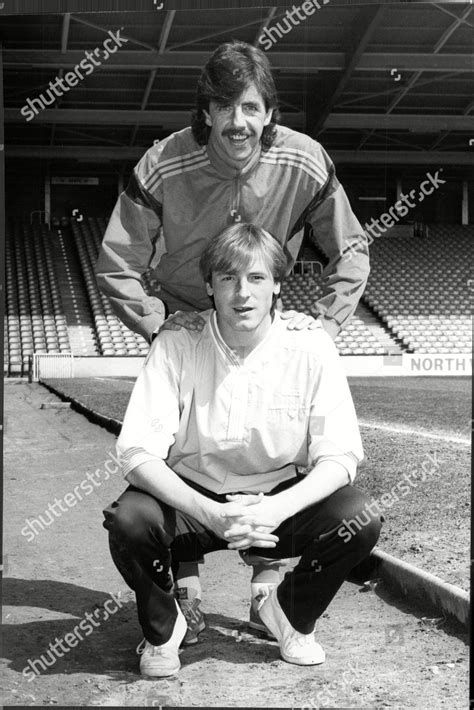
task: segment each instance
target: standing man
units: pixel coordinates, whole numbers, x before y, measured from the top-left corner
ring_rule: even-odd
[[[275,306],[287,265],[282,247],[269,233],[248,223],[229,227],[208,244],[201,259],[202,276],[216,309],[203,313],[204,328],[199,332],[182,328],[177,332],[166,331],[155,340],[132,393],[117,446],[129,487],[104,513],[115,563],[136,594],[138,615],[145,639],[140,665],[142,674],[158,678],[176,674],[180,667],[178,650],[187,630],[186,621],[174,597],[171,567],[217,550],[249,550],[275,558],[301,556],[296,568],[259,604],[259,618],[279,642],[281,657],[290,664],[309,665],[323,663],[326,654],[314,638],[315,624],[331,602],[350,570],[364,558],[376,543],[380,529],[380,518],[366,515],[367,496],[351,485],[363,454],[353,403],[334,342],[323,330],[289,330]],[[350,536],[342,524],[365,511],[366,523]]]
[[[173,134],[149,149],[134,170],[127,188],[120,196],[106,232],[96,270],[99,284],[123,323],[150,341],[162,328],[201,330],[205,321],[193,311],[209,309],[210,300],[198,268],[200,257],[210,240],[229,224],[245,221],[265,228],[275,236],[284,249],[289,269],[298,254],[306,224],[310,225],[319,244],[329,260],[323,276],[324,295],[311,308],[313,317],[291,311],[281,313],[289,329],[324,328],[333,339],[353,313],[364,289],[369,270],[368,251],[365,236],[336,177],[333,163],[320,144],[307,136],[278,125],[279,116],[276,89],[267,57],[261,50],[242,42],[231,42],[219,46],[203,69],[197,88],[197,104],[191,127]],[[189,642],[195,642],[204,625],[202,615],[195,613],[200,594],[196,564],[179,570],[177,588],[190,623]],[[278,572],[248,555],[244,559],[254,567],[251,595],[253,600],[262,588],[278,581]],[[141,279],[154,255],[161,234],[164,252],[153,275],[160,287],[159,297],[146,295]],[[250,625],[260,628],[254,612]]]
[[[279,125],[276,90],[267,56],[260,50],[242,41],[220,45],[204,67],[197,88],[197,105],[191,127],[172,134],[149,149],[134,170],[127,188],[120,196],[106,232],[96,270],[99,285],[124,323],[150,341],[163,325],[167,315],[180,311],[190,312],[209,308],[209,301],[198,268],[199,259],[209,240],[232,222],[248,221],[264,227],[274,235],[285,249],[290,265],[299,252],[305,225],[311,225],[315,237],[329,261],[323,275],[324,294],[313,306],[313,315],[333,338],[352,315],[364,290],[369,271],[367,241],[363,230],[352,211],[346,195],[336,177],[333,163],[320,144],[305,135]],[[160,286],[160,298],[146,296],[141,278],[153,257],[161,231],[165,252],[153,274]],[[173,319],[176,324],[186,325],[195,315],[181,315]],[[294,320],[293,326],[308,320],[291,312],[283,316]],[[343,257],[347,251],[353,253],[350,259]]]

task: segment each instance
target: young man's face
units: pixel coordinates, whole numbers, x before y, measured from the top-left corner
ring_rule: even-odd
[[[264,100],[253,83],[231,104],[220,104],[214,101],[210,101],[209,112],[205,112],[207,125],[211,127],[212,138],[218,143],[228,157],[233,161],[246,161],[258,147],[263,130],[271,121],[272,109],[266,111]]]
[[[271,311],[273,296],[280,294],[280,284],[275,282],[272,274],[268,266],[260,255],[256,255],[247,269],[237,274],[229,274],[218,272],[212,273],[212,285],[206,284],[208,295],[213,296],[217,313],[218,324],[224,339],[229,344],[250,344],[258,342],[265,334],[271,324]]]

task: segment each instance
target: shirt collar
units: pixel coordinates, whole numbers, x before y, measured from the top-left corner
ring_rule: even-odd
[[[233,351],[223,339],[218,327],[216,311],[214,309],[209,320],[210,331],[218,347],[225,357],[234,367],[241,367],[242,365],[239,359]],[[275,332],[279,329],[279,325],[281,321],[280,316],[280,312],[275,310],[273,320],[271,325],[263,340],[258,344],[246,358],[246,362],[253,357],[274,336]]]

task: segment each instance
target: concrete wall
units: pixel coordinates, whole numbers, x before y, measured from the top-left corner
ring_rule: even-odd
[[[472,376],[472,356],[462,354],[444,355],[434,354],[413,354],[374,356],[342,356],[342,361],[346,375],[351,376],[457,376]],[[88,358],[74,357],[73,377],[99,377],[122,376],[136,377],[144,363],[145,357],[106,357]]]

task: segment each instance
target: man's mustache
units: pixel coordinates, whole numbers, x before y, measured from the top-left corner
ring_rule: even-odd
[[[236,133],[238,133],[247,137],[254,135],[253,131],[250,132],[246,130],[247,131],[240,131],[236,129],[225,129],[222,133],[223,136],[230,136]]]

